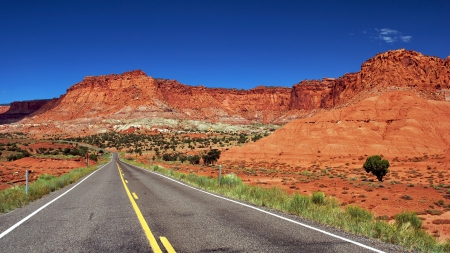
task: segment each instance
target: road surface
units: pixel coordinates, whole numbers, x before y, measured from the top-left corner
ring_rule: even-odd
[[[77,184],[55,192],[22,208],[0,216],[0,252],[175,252],[371,252],[390,252],[399,251],[398,247],[351,235],[306,221],[294,216],[271,212],[204,192],[163,176],[121,162],[114,153],[111,161]]]

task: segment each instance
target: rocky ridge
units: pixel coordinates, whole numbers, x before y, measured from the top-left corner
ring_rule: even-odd
[[[52,103],[48,103],[33,114],[33,121],[44,121],[50,118],[63,121],[84,118],[95,118],[124,119],[153,117],[218,121],[249,124],[253,121],[271,122],[288,110],[290,88],[268,88],[262,87],[249,90],[223,89],[212,89],[201,86],[190,86],[184,85],[175,80],[157,79],[148,76],[140,70],[136,70],[118,75],[111,75],[95,77],[87,77],[81,82],[69,88],[66,94]],[[76,110],[72,107],[77,104]]]
[[[173,119],[176,123],[162,124],[167,128],[180,128],[180,121],[193,121],[220,122],[225,124],[286,123],[298,118],[310,117],[321,111],[349,106],[373,95],[399,90],[412,92],[423,98],[440,101],[450,101],[450,56],[446,59],[423,55],[417,52],[402,49],[381,53],[363,63],[359,72],[346,74],[338,78],[325,78],[321,80],[304,80],[291,88],[277,87],[259,87],[249,90],[226,89],[184,85],[175,80],[153,78],[138,70],[117,74],[97,76],[89,76],[71,87],[60,98],[46,101],[36,106],[16,101],[6,113],[0,114],[3,118],[10,114],[23,112],[29,115],[16,123],[13,127],[26,129],[31,123],[37,132],[40,127],[54,124],[58,124],[58,132],[68,131],[60,125],[78,125],[78,135],[112,130],[127,122],[140,124],[149,129],[159,124],[156,119]],[[9,131],[9,127],[4,124],[0,131]],[[1,119],[0,124],[11,123]]]
[[[43,105],[47,104],[50,100],[32,100],[28,101],[14,102],[9,106],[6,108],[9,109],[3,112],[6,114],[30,114],[40,109]]]
[[[2,114],[9,110],[10,106],[11,105],[0,105],[0,114]]]
[[[305,80],[293,86],[290,99],[289,109],[303,109],[308,110],[320,108],[332,108],[347,103],[361,93],[376,89],[376,91],[405,90],[412,90],[419,93],[421,97],[436,100],[445,100],[450,101],[450,55],[446,60],[436,57],[426,56],[414,51],[408,51],[403,49],[380,53],[363,63],[359,72],[346,74],[339,78],[324,78],[321,80]]]
[[[276,131],[271,135],[256,142],[240,147],[232,148],[222,155],[221,160],[237,161],[242,160],[263,161],[269,159],[279,159],[286,163],[295,164],[309,156],[312,160],[322,156],[358,156],[370,154],[382,154],[390,159],[397,156],[406,157],[422,156],[426,154],[440,154],[448,152],[450,148],[450,102],[429,100],[420,97],[413,92],[403,91],[393,91],[375,96],[369,97],[351,106],[326,111],[312,117],[294,120]]]

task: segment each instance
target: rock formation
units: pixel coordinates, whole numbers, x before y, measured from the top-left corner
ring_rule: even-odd
[[[34,112],[40,109],[43,105],[47,104],[50,100],[31,100],[29,101],[14,102],[10,105],[6,106],[0,106],[0,124],[4,124],[19,121],[24,118],[28,116]]]
[[[13,122],[20,120],[19,124],[39,124],[57,122],[72,124],[86,123],[91,128],[101,122],[118,122],[122,120],[156,118],[182,120],[194,120],[235,124],[268,123],[286,123],[298,118],[309,117],[320,111],[349,106],[375,94],[379,95],[387,92],[399,90],[412,92],[420,97],[440,101],[450,101],[450,56],[446,59],[423,55],[417,52],[402,49],[381,53],[363,63],[359,72],[347,74],[338,78],[325,78],[321,80],[302,81],[291,88],[275,87],[259,87],[249,90],[226,89],[184,85],[175,80],[153,78],[138,70],[117,74],[97,76],[89,76],[71,87],[60,98],[46,101],[15,102],[0,118],[0,124],[12,123],[7,118],[18,114],[25,119],[17,118]],[[87,127],[79,124],[79,128]],[[111,126],[102,130],[110,130]]]
[[[391,159],[396,156],[409,157],[446,153],[450,147],[450,103],[446,101],[427,100],[418,96],[414,92],[400,91],[393,91],[377,96],[372,96],[350,106],[326,111],[312,117],[294,120],[276,131],[271,135],[256,142],[233,148],[224,153],[221,158],[222,161],[229,160],[263,161],[269,159],[278,159],[284,162],[294,164],[309,156],[314,159],[323,155],[328,156],[368,155],[381,154]]]
[[[33,114],[37,121],[51,118],[55,120],[71,120],[79,118],[93,118],[97,117],[117,119],[148,117],[158,117],[184,119],[192,119],[229,122],[235,123],[272,122],[278,117],[287,112],[290,93],[290,88],[273,88],[261,87],[249,90],[223,89],[214,89],[201,86],[189,86],[181,84],[175,80],[157,79],[148,76],[140,70],[136,70],[118,75],[111,75],[95,77],[87,77],[81,82],[76,84],[68,89],[66,94],[62,96],[56,101],[49,103]]]
[[[361,92],[368,91],[375,88],[379,91],[394,90],[400,89],[405,90],[413,90],[420,93],[422,97],[438,100],[449,100],[450,82],[450,56],[445,60],[437,57],[425,56],[417,52],[402,49],[381,53],[363,63],[359,72],[347,74],[337,79],[331,78],[325,78],[319,82],[319,80],[303,81],[293,86],[289,105],[291,109],[303,109],[307,110],[319,108],[332,108],[348,102]]]
[[[3,113],[7,114],[30,114],[38,110],[39,109],[48,102],[51,100],[31,100],[29,101],[13,102],[11,104],[6,112]]]
[[[11,105],[0,105],[0,114],[2,114],[9,110],[10,106]]]

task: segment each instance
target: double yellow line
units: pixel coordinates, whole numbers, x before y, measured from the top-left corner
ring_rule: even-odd
[[[132,205],[144,231],[146,235],[152,249],[154,253],[162,253],[162,251],[158,244],[158,243],[151,231],[138,206],[135,201],[127,186],[123,176],[124,175],[118,163],[116,163],[119,171],[120,176],[124,186],[126,192]],[[165,248],[168,253],[176,253],[176,252],[166,237],[160,237],[160,239]],[[137,196],[133,191],[133,194],[137,200]]]

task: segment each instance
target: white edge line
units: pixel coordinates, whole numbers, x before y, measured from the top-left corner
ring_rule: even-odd
[[[322,233],[336,238],[356,245],[379,253],[385,253],[385,252],[377,249],[355,241],[346,238],[317,228],[297,221],[275,214],[253,206],[237,201],[218,195],[202,190],[187,184],[174,179],[164,175],[154,172],[150,170],[138,167],[134,165],[128,164],[119,160],[121,162],[143,170],[151,173],[165,178],[189,188],[196,190],[215,197],[234,203],[256,210],[273,216],[290,222]]]
[[[5,236],[13,230],[29,219],[48,206],[66,194],[72,190],[80,184],[85,180],[101,169],[112,161],[110,161],[110,162],[102,166],[98,169],[93,172],[87,176],[71,188],[62,194],[46,204],[24,218],[6,230],[0,234],[0,239]]]

